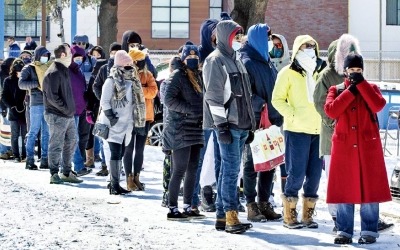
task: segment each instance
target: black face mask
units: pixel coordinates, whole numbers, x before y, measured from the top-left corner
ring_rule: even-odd
[[[140,60],[142,61],[138,61],[137,60],[136,65],[140,71],[141,70],[144,69],[145,65],[146,65],[146,61],[144,60]]]
[[[194,58],[189,58],[191,59],[186,59],[186,63],[188,68],[192,70],[197,70],[199,65],[199,60]]]

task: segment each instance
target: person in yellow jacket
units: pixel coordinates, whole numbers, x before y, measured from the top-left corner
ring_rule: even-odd
[[[316,77],[323,62],[318,56],[319,52],[318,44],[315,39],[308,35],[302,35],[295,38],[293,49],[293,53],[291,57],[291,63],[283,68],[278,74],[272,96],[272,104],[275,108],[284,118],[283,128],[284,132],[286,147],[285,158],[286,164],[286,168],[288,175],[284,192],[282,198],[284,209],[284,226],[291,229],[304,227],[313,228],[317,228],[318,224],[312,218],[318,196],[317,194],[322,170],[322,161],[319,157],[319,139],[321,118],[314,106],[313,94],[316,83]],[[298,199],[298,193],[303,186],[304,191],[302,216],[301,223],[297,219],[297,212],[296,207]]]

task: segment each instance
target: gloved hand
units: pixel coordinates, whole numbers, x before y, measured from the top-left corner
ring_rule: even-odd
[[[92,111],[88,110],[86,112],[86,120],[89,124],[93,124],[95,123],[94,120],[94,115]]]
[[[348,89],[353,95],[357,95],[359,93],[357,88],[355,84],[350,84],[350,87],[349,85]]]
[[[254,132],[253,131],[249,131],[248,136],[245,142],[245,144],[249,144],[253,142],[254,138]]]
[[[1,114],[4,118],[5,117],[7,116],[7,110],[6,109],[2,109]]]
[[[231,144],[232,142],[232,135],[229,129],[229,127],[228,123],[223,123],[217,126],[218,132],[218,141],[223,144]]]
[[[119,118],[115,115],[117,115],[117,113],[113,113],[112,109],[108,109],[110,110],[105,110],[103,111],[105,115],[109,120],[110,121],[110,125],[111,127],[115,125],[117,122]]]
[[[357,73],[353,72],[355,73],[350,73],[348,77],[350,81],[350,83],[356,85],[363,81],[364,79],[363,75],[361,74],[363,73]]]

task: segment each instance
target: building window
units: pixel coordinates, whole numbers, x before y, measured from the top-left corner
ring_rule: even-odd
[[[189,0],[152,0],[152,38],[189,38]]]
[[[35,17],[25,17],[24,13],[22,10],[22,4],[23,0],[10,0],[5,2],[5,14],[4,12],[5,20],[5,37],[12,36],[18,39],[25,38],[26,36],[30,36],[33,38],[39,38],[41,35],[41,29],[42,25],[41,20],[41,13],[42,12],[38,11]],[[48,38],[49,31],[49,27],[47,27],[46,36]],[[48,19],[47,22],[48,25]]]
[[[386,25],[400,25],[399,19],[400,21],[400,0],[387,0],[386,3]]]
[[[210,16],[211,19],[215,19],[219,20],[220,18],[220,14],[222,11],[222,0],[209,0]]]

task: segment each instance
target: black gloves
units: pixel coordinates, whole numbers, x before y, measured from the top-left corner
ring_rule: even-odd
[[[223,144],[231,144],[232,142],[232,137],[231,132],[230,132],[228,123],[223,123],[217,126],[218,132],[218,141]]]
[[[112,110],[113,109],[108,109],[110,110],[105,110],[103,111],[105,115],[110,121],[110,125],[111,127],[115,125],[117,122],[119,118],[115,115],[117,115],[117,113],[114,114]]]
[[[355,84],[350,84],[350,87],[349,85],[348,89],[353,95],[357,95],[359,93],[357,88]]]
[[[363,81],[364,79],[363,75],[361,74],[363,73],[350,73],[348,77],[350,81],[350,83],[356,85]]]
[[[254,132],[253,131],[249,131],[248,136],[245,142],[245,144],[249,144],[253,142],[254,138]]]

